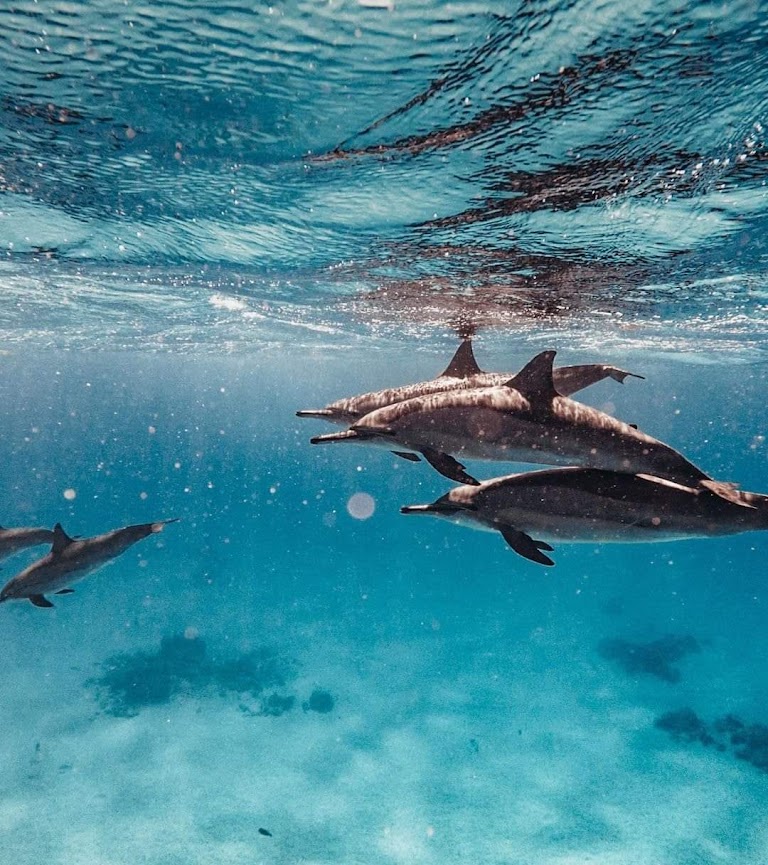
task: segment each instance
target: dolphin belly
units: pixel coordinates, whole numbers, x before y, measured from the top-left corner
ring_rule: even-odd
[[[461,458],[491,461],[509,461],[550,465],[592,467],[627,473],[644,473],[666,477],[683,484],[695,484],[707,476],[675,450],[661,442],[586,407],[560,399],[561,409],[548,416],[538,416],[515,406],[508,410],[497,405],[457,405],[409,414],[394,424],[394,438],[400,445],[418,451],[429,448]]]
[[[463,458],[490,461],[506,461],[566,466],[599,464],[603,467],[621,471],[629,470],[632,464],[618,447],[615,438],[597,433],[598,437],[606,439],[599,451],[590,438],[561,426],[550,420],[538,420],[524,414],[506,413],[482,407],[468,407],[411,416],[397,428],[395,437],[399,444],[417,451],[429,448]]]
[[[104,564],[103,562],[84,565],[84,566],[65,570],[59,567],[49,566],[23,576],[18,582],[13,591],[13,597],[27,598],[33,595],[43,595],[56,592],[61,589],[68,588],[77,583]]]
[[[710,513],[700,506],[698,496],[693,491],[675,506],[656,501],[634,501],[554,488],[517,489],[514,502],[496,506],[490,501],[479,507],[478,516],[487,523],[491,519],[548,541],[619,543],[632,542],[658,542],[702,537],[723,536],[748,531],[756,527],[750,513],[736,506],[722,509],[731,511],[731,516]]]

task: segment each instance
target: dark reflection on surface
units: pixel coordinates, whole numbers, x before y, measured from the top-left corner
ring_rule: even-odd
[[[685,10],[664,4],[617,11],[610,3],[588,11],[577,3],[492,4],[463,8],[428,3],[383,14],[355,3],[309,6],[290,1],[267,13],[242,0],[233,0],[225,11],[164,3],[156,10],[112,4],[0,10],[0,40],[6,52],[7,77],[0,85],[0,249],[13,264],[115,262],[146,268],[140,288],[161,297],[177,288],[173,269],[198,264],[219,270],[196,274],[191,283],[252,300],[270,323],[281,324],[263,304],[271,303],[284,321],[302,315],[335,326],[349,310],[368,327],[383,321],[437,325],[466,320],[476,326],[613,314],[633,318],[732,315],[737,302],[751,321],[763,320],[766,148],[768,69],[754,49],[768,34],[768,23],[746,7]],[[187,298],[207,304],[209,294],[188,289]],[[53,288],[38,300],[55,305],[61,294]]]

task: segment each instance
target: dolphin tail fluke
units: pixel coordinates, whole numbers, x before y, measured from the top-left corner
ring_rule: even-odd
[[[508,526],[502,526],[497,528],[509,546],[519,555],[532,561],[543,565],[550,566],[554,566],[554,561],[543,553],[542,550],[550,551],[554,550],[550,545],[542,541],[533,539],[525,533]]]
[[[465,466],[449,455],[432,449],[423,449],[421,452],[427,462],[437,471],[442,475],[461,484],[476,485],[480,485],[477,480],[466,472]]]
[[[750,504],[738,490],[736,485],[732,483],[720,482],[710,479],[700,480],[700,486],[727,501],[736,505],[751,509],[756,509],[754,505]]]
[[[326,418],[334,416],[334,412],[329,409],[319,409],[317,410],[300,410],[296,412],[296,417],[307,418]]]
[[[622,370],[618,368],[607,366],[605,370],[608,376],[612,379],[623,384],[627,377],[634,377],[645,381],[645,376]]]

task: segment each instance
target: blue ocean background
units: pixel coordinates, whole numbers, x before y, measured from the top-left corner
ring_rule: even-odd
[[[557,544],[550,570],[516,556],[498,536],[399,515],[400,505],[433,501],[452,485],[428,467],[361,446],[310,447],[309,437],[334,428],[294,414],[344,396],[435,377],[469,329],[483,369],[515,371],[541,349],[555,348],[558,363],[609,362],[646,378],[601,382],[578,397],[666,441],[718,479],[768,493],[765,236],[766,17],[760,4],[476,3],[132,3],[19,2],[0,11],[0,385],[2,525],[53,526],[84,537],[133,523],[180,518],[43,609],[21,602],[0,605],[0,863],[90,865],[226,863],[565,865],[760,865],[768,860],[768,694],[764,533],[646,545]],[[716,741],[658,727],[660,717],[693,710]],[[747,748],[731,744],[721,720],[730,715],[752,731]],[[46,550],[39,547],[1,563],[5,580]],[[516,465],[469,463],[480,478],[520,470]],[[374,512],[355,509],[362,493]]]

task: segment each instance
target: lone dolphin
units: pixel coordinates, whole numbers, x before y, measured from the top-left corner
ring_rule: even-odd
[[[746,492],[732,492],[737,501],[728,501],[706,488],[691,488],[655,476],[608,471],[599,469],[570,467],[515,474],[485,481],[476,486],[458,486],[432,504],[401,507],[403,514],[430,514],[479,529],[499,531],[507,542],[519,555],[544,565],[552,565],[554,561],[543,553],[553,549],[547,541],[588,542],[654,542],[697,537],[712,537],[768,528],[768,496]]]
[[[52,543],[53,539],[53,531],[49,529],[24,527],[12,528],[0,527],[0,561],[26,548],[43,544]]]
[[[706,485],[728,499],[733,485],[716,482],[670,446],[609,415],[559,394],[554,386],[552,366],[556,351],[544,351],[537,355],[514,377],[502,386],[441,393],[412,399],[370,412],[346,431],[318,436],[310,440],[314,444],[342,441],[368,442],[421,454],[441,474],[460,483],[478,483],[451,454],[483,460],[531,462],[552,465],[577,465],[660,476],[688,486]]]
[[[299,417],[318,418],[342,425],[351,424],[370,412],[411,398],[445,392],[503,385],[513,377],[514,373],[487,373],[480,368],[474,356],[471,339],[467,338],[461,343],[448,366],[437,378],[408,385],[370,392],[332,402],[322,409],[301,410],[295,413]],[[568,396],[606,378],[611,378],[621,383],[629,376],[639,378],[644,377],[603,363],[561,367],[553,370],[554,384],[559,394]]]
[[[176,518],[158,522],[128,526],[94,537],[76,540],[67,535],[60,523],[56,524],[53,531],[52,549],[48,554],[30,565],[10,580],[0,592],[0,603],[14,599],[28,599],[33,604],[40,607],[53,607],[52,603],[45,597],[45,593],[67,594],[72,592],[71,585],[125,552],[130,546],[152,534],[160,532],[167,523],[176,522]]]

